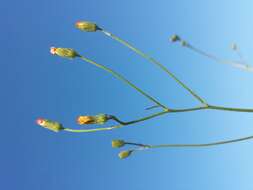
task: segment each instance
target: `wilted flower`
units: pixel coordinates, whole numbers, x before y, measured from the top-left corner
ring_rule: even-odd
[[[76,122],[80,125],[91,124],[103,124],[110,119],[112,118],[108,115],[104,114],[97,114],[99,115],[91,116],[86,116],[88,115],[83,116],[79,116],[76,121],[78,121]]]
[[[170,37],[170,41],[173,42],[181,41],[180,37],[177,35],[175,34]]]
[[[61,48],[51,47],[50,49],[50,53],[54,55],[57,55],[61,57],[67,58],[71,58],[80,57],[80,55],[74,50],[70,48]]]
[[[37,124],[43,127],[53,131],[56,132],[58,132],[64,129],[64,127],[60,123],[46,119],[38,118],[36,121]]]
[[[124,159],[130,156],[133,151],[134,150],[129,150],[125,151],[121,151],[118,155],[120,159]]]
[[[83,31],[90,32],[94,32],[98,30],[101,30],[96,24],[91,22],[85,21],[79,21],[75,23],[76,28],[77,28]]]
[[[119,148],[124,146],[125,144],[126,143],[122,140],[117,140],[119,139],[115,140],[112,140],[112,147],[115,148]]]

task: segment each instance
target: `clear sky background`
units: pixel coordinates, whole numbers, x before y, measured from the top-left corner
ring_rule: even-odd
[[[112,139],[121,138],[130,141],[152,144],[171,143],[202,143],[253,135],[253,114],[216,111],[203,111],[168,115],[117,130],[93,133],[74,134],[65,132],[55,133],[39,127],[35,123],[36,117],[44,117],[62,122],[66,127],[78,128],[75,121],[77,115],[104,113],[113,114],[126,121],[131,120],[153,113],[159,110],[144,111],[152,103],[130,88],[103,71],[80,60],[69,60],[50,55],[49,46],[71,47],[87,57],[112,68],[170,107],[178,108],[195,106],[199,103],[164,73],[126,48],[100,33],[84,33],[74,28],[74,23],[78,20],[86,20],[95,22],[102,27],[128,41],[160,61],[179,78],[212,104],[234,107],[253,108],[253,73],[248,73],[229,66],[216,63],[168,41],[170,35],[176,33],[196,46],[225,58],[237,59],[236,55],[229,49],[232,42],[237,42],[249,64],[253,64],[252,47],[253,21],[252,0],[231,1],[227,0],[158,1],[136,0],[121,1],[77,0],[70,1],[46,0],[41,1],[31,0],[22,1],[10,0],[1,2],[0,10],[1,22],[0,38],[1,44],[0,81],[1,123],[0,144],[1,148],[0,159],[0,188],[12,190],[51,190],[90,189],[151,190],[155,189],[194,190],[210,189],[251,190],[253,174],[253,142],[246,142],[202,149],[161,149],[139,152],[124,160],[117,158],[118,150],[112,149],[110,144]]]

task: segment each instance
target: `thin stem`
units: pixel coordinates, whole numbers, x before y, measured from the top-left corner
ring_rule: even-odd
[[[156,113],[143,117],[142,118],[126,122],[123,121],[114,116],[111,116],[111,119],[119,123],[119,125],[115,125],[111,127],[102,128],[86,129],[72,129],[66,128],[63,130],[70,132],[82,133],[83,132],[92,132],[101,131],[110,130],[123,127],[124,126],[126,126],[141,122],[154,118],[160,116],[170,113],[190,112],[194,111],[203,110],[209,110],[207,109],[222,111],[241,112],[249,112],[247,113],[253,112],[253,109],[238,108],[224,107],[220,106],[206,105],[207,106],[202,106],[190,108],[176,109],[165,110],[160,112]]]
[[[139,92],[147,98],[163,108],[167,110],[168,109],[167,107],[163,105],[158,101],[154,98],[149,95],[139,88],[122,76],[116,72],[111,69],[107,67],[97,63],[83,56],[80,56],[81,59],[98,67],[99,68],[100,68],[110,73],[115,77],[120,80],[124,82]]]
[[[144,53],[138,49],[132,46],[132,45],[118,37],[113,34],[109,32],[104,30],[100,30],[101,32],[115,40],[127,47],[147,60],[152,63],[156,65],[161,69],[164,71],[171,77],[180,85],[185,89],[194,97],[203,104],[207,104],[205,100],[199,96],[192,90],[182,82],[172,73],[164,66],[159,62],[150,56]]]
[[[253,136],[249,136],[245,137],[236,139],[221,141],[214,142],[210,143],[198,144],[170,144],[154,145],[150,145],[146,148],[148,149],[161,148],[167,148],[180,147],[184,148],[183,147],[187,148],[186,147],[192,148],[191,147],[193,148],[196,147],[204,147],[215,146],[220,145],[233,143],[237,142],[244,141],[248,140],[253,139]]]
[[[141,147],[145,147],[146,148],[151,146],[143,144],[138,143],[126,142],[124,143],[127,145],[132,145]]]
[[[187,43],[183,46],[186,47],[191,50],[199,54],[209,58],[219,63],[225,64],[229,64],[233,66],[241,69],[244,70],[253,72],[253,68],[250,65],[242,63],[243,62],[239,62],[227,60],[223,60],[219,58],[214,55],[207,53],[195,47],[194,46]]]
[[[110,130],[114,129],[119,128],[122,126],[120,125],[116,125],[116,126],[101,128],[87,129],[77,129],[65,128],[62,130],[75,133],[81,133],[92,132],[103,131]]]
[[[114,116],[111,118],[122,125],[128,125],[140,122],[151,119],[155,117],[163,115],[169,112],[168,110],[164,110],[166,111],[159,112],[145,117],[138,119],[127,122],[122,121],[116,117]]]
[[[177,109],[173,109],[167,110],[153,114],[150,115],[142,118],[126,122],[122,121],[116,117],[115,116],[111,116],[113,117],[111,118],[122,125],[128,125],[133,124],[144,121],[160,116],[169,113],[174,113],[185,112],[189,112],[201,110],[207,110],[209,109],[221,111],[241,112],[249,112],[247,113],[253,112],[253,109],[237,108],[225,107],[219,106],[207,105],[205,106],[201,106],[190,108]]]
[[[253,112],[253,109],[238,108],[234,108],[228,107],[216,106],[210,105],[209,104],[208,109],[221,110],[226,111],[241,112]]]

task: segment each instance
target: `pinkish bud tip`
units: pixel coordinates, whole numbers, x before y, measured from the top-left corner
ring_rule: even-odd
[[[43,125],[44,121],[45,123],[44,119],[40,118],[39,117],[36,121],[37,124],[39,125]]]
[[[50,53],[54,55],[55,53],[56,55],[56,49],[58,48],[52,47],[50,49]]]

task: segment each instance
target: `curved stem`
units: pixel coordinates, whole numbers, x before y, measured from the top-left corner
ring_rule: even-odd
[[[122,125],[128,125],[133,124],[147,120],[163,115],[169,113],[170,113],[189,112],[201,110],[208,110],[208,109],[224,111],[239,112],[249,112],[247,113],[253,112],[253,109],[237,108],[225,107],[219,106],[208,105],[204,106],[201,106],[190,108],[177,109],[173,109],[167,110],[153,114],[150,115],[142,118],[126,122],[122,121],[116,117],[115,116],[111,116],[113,117],[111,118]]]
[[[146,149],[159,148],[167,148],[180,147],[184,148],[182,147],[190,147],[188,148],[193,147],[191,148],[196,147],[204,147],[215,146],[220,145],[233,143],[237,142],[244,141],[248,140],[253,139],[253,136],[249,136],[245,137],[236,139],[221,141],[214,142],[210,143],[198,144],[170,144],[154,145],[148,145]]]
[[[221,111],[243,112],[249,112],[247,113],[253,112],[253,109],[235,108],[227,107],[215,106],[211,105],[208,105],[204,106],[200,106],[191,108],[175,109],[166,110],[156,113],[143,117],[142,118],[126,122],[123,121],[114,116],[111,116],[111,119],[119,123],[119,125],[115,125],[111,127],[102,128],[86,129],[72,129],[66,128],[63,130],[70,132],[82,133],[83,132],[92,132],[101,131],[110,130],[123,127],[124,126],[126,126],[144,121],[160,116],[164,115],[168,113],[172,113],[189,112],[201,110],[207,110],[209,109]]]
[[[194,97],[203,104],[207,104],[205,100],[199,96],[192,90],[182,82],[172,73],[164,66],[159,62],[153,58],[134,47],[132,45],[118,37],[113,34],[109,32],[104,30],[100,30],[101,32],[115,40],[127,47],[147,60],[152,63],[156,65],[161,69],[164,71],[171,77],[180,85],[185,89]]]
[[[85,57],[80,55],[80,58],[85,61],[94,65],[110,73],[115,77],[120,80],[124,82],[139,92],[147,98],[163,108],[167,110],[168,109],[167,107],[163,105],[158,101],[154,98],[149,95],[136,86],[125,78],[116,72],[111,69],[107,67],[97,63]]]

